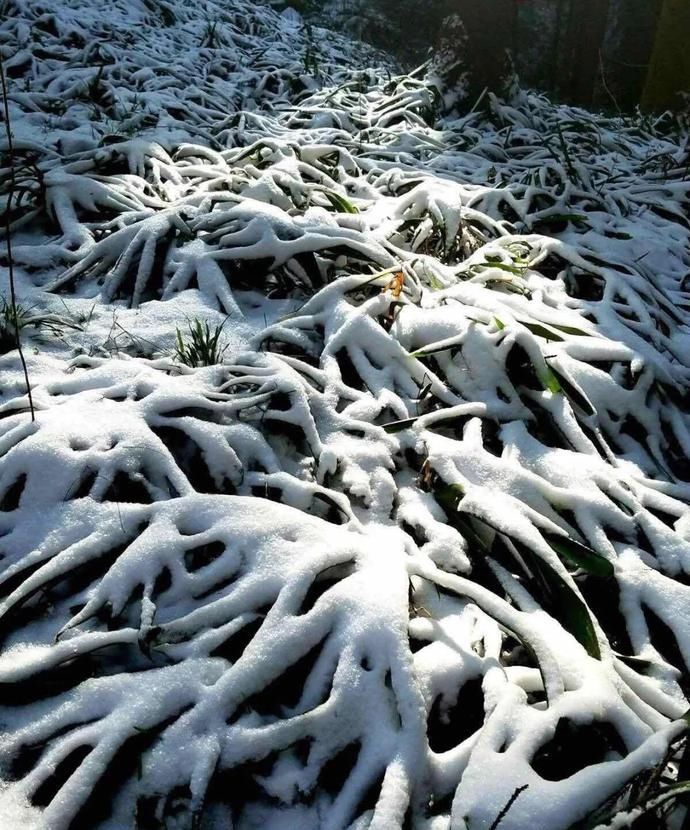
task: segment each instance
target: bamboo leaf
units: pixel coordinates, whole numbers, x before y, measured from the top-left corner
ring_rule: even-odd
[[[385,432],[390,434],[402,431],[410,427],[417,421],[420,416],[417,416],[409,418],[395,421],[382,425]]]
[[[590,333],[578,328],[570,326],[553,323],[548,324],[553,328],[563,332],[569,334],[576,336],[584,336],[588,337],[592,336]]]
[[[640,674],[647,675],[650,673],[654,666],[652,662],[639,657],[615,653],[615,657],[619,660],[632,668]]]
[[[324,193],[334,209],[338,212],[352,214],[358,214],[359,212],[358,208],[347,199],[344,197],[332,191],[325,190]]]
[[[529,548],[515,539],[511,540],[528,565],[539,577],[549,594],[549,611],[563,626],[584,647],[588,654],[596,659],[601,659],[600,646],[588,607],[571,586],[565,581],[561,575]]]
[[[558,378],[552,369],[548,366],[542,367],[534,367],[538,378],[544,389],[555,394],[562,392],[562,388]]]
[[[550,341],[563,342],[564,338],[539,323],[535,323],[523,321],[520,321],[527,329],[538,336]]]
[[[565,222],[582,223],[586,222],[586,216],[580,214],[570,213],[556,213],[552,214],[549,214],[543,217],[543,221]]]
[[[573,404],[589,416],[594,415],[596,410],[586,397],[564,374],[553,368],[549,367],[552,374],[555,377],[560,389]]]
[[[424,357],[444,351],[447,351],[460,345],[465,333],[463,335],[438,341],[409,354],[415,358]]]
[[[458,503],[465,494],[464,488],[459,484],[448,484],[441,481],[434,488],[434,496],[441,506],[446,512],[450,511],[453,519],[457,519],[457,507]]]
[[[471,518],[486,525],[496,532],[510,539],[535,579],[535,585],[541,585],[549,611],[561,624],[570,633],[577,639],[590,656],[600,660],[601,652],[597,636],[588,607],[562,576],[536,553],[519,540],[488,524],[484,520],[472,515]],[[450,485],[443,482],[434,486],[434,496],[448,517],[450,524],[458,529],[467,540],[475,544],[484,553],[490,553],[486,546],[469,526],[469,513],[466,519],[458,509],[458,504],[464,494],[463,488],[457,484]],[[585,558],[575,542],[572,546],[566,546],[569,553],[576,551],[580,560]],[[584,546],[579,546],[596,557],[593,551],[589,552]],[[598,561],[595,566],[603,569]]]
[[[500,270],[513,275],[521,276],[525,270],[525,266],[521,267],[497,261],[486,261],[472,266],[471,265],[471,270],[477,270],[481,268],[492,268]]]
[[[592,575],[603,578],[610,578],[614,573],[613,565],[606,559],[588,547],[565,535],[543,533],[544,538],[557,554],[570,563]]]

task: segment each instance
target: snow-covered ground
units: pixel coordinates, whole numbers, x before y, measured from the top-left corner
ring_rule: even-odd
[[[5,0],[0,21],[0,48],[9,80],[16,185],[8,215],[35,420],[10,332],[0,332],[0,772],[0,826],[5,830],[173,830],[395,830],[543,830],[628,825],[659,796],[669,827],[681,827],[686,808],[663,788],[688,772],[684,746],[690,658],[690,293],[688,132],[672,118],[603,119],[517,89],[507,102],[489,96],[464,119],[439,118],[440,95],[424,72],[400,76],[374,51],[249,1],[59,0]],[[190,369],[176,357],[177,331],[186,344],[197,321],[221,327],[222,364]],[[0,191],[5,215],[11,190],[7,141],[0,139]],[[7,292],[8,260],[2,254],[0,284]]]

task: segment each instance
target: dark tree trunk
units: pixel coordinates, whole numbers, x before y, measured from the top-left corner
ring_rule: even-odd
[[[515,23],[515,0],[488,0],[482,3],[475,0],[458,0],[454,10],[463,22],[467,37],[464,55],[464,61],[468,74],[470,99],[475,99],[487,87],[494,92],[500,90],[502,80],[505,75],[507,63],[507,52],[512,49]]]
[[[649,110],[660,110],[668,108],[678,108],[683,104],[679,92],[690,92],[690,46],[687,41],[690,30],[690,2],[686,0],[664,0],[656,35],[652,57],[642,97],[642,108]]]
[[[609,0],[572,0],[561,5],[562,27],[558,33],[558,53],[556,91],[559,96],[571,102],[584,106],[591,106],[594,101],[595,89],[600,72],[600,55],[606,32],[609,8]]]
[[[663,0],[611,0],[608,26],[603,48],[603,72],[600,78],[595,102],[606,108],[616,108],[622,111],[632,111],[640,101],[651,59],[651,55]]]

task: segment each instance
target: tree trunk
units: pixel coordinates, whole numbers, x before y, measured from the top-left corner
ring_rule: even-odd
[[[559,55],[556,92],[566,100],[584,106],[589,106],[593,104],[595,88],[600,74],[600,55],[606,32],[609,8],[609,0],[570,0],[568,13],[564,15],[565,30],[559,36]]]
[[[664,0],[654,44],[651,61],[642,96],[641,107],[646,110],[678,109],[683,103],[680,92],[690,92],[690,46],[687,39],[690,34],[690,2],[686,0]]]
[[[487,87],[493,91],[499,91],[506,68],[506,53],[512,48],[515,19],[515,9],[514,0],[486,0],[482,3],[475,0],[458,0],[455,11],[464,24],[467,40],[465,47],[464,60],[468,73],[470,98],[475,98]]]
[[[607,108],[611,107],[630,112],[639,104],[649,67],[663,0],[611,0],[608,26],[603,49],[603,71],[597,92],[596,103]]]

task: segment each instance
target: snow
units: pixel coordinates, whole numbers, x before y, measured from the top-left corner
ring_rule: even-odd
[[[674,774],[686,724],[690,634],[690,457],[687,129],[681,124],[595,116],[518,89],[462,118],[443,114],[431,75],[398,75],[388,58],[300,17],[247,1],[112,0],[106,12],[89,1],[12,0],[0,30],[24,206],[10,213],[19,300],[28,313],[22,333],[36,411],[32,422],[17,352],[0,354],[0,825],[56,830],[142,826],[329,829],[489,830],[517,788],[523,788],[501,821],[501,830],[566,830],[611,800],[627,810],[603,826],[628,826],[630,781],[651,774],[669,753]],[[192,370],[175,353],[196,319],[221,328],[222,363]],[[7,207],[7,146],[0,142],[0,207]],[[574,746],[562,737],[563,723],[580,738]]]
[[[32,807],[28,802],[17,790],[13,790],[0,780],[0,814],[8,827],[22,827],[26,830],[46,830],[46,825],[42,818],[41,811]]]

